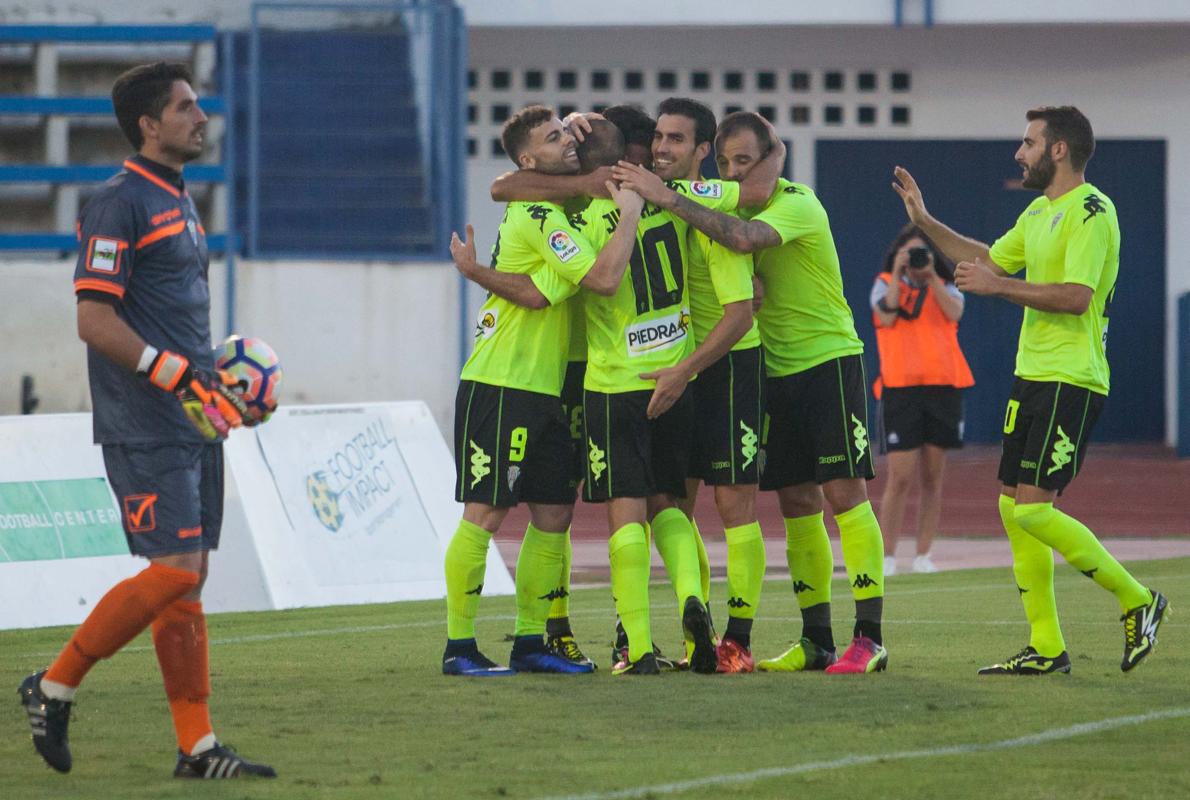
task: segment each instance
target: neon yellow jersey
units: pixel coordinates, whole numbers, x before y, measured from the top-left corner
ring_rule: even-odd
[[[570,223],[560,206],[548,203],[515,202],[508,205],[492,254],[492,267],[505,272],[528,274],[551,305],[541,310],[528,309],[491,294],[478,313],[474,348],[462,371],[461,378],[498,386],[560,396],[567,361],[571,310],[568,301],[578,290],[578,285],[594,264],[598,251]]]
[[[585,389],[606,393],[651,390],[656,382],[639,378],[639,374],[677,364],[694,350],[687,285],[688,241],[689,225],[662,208],[646,204],[637,231],[637,242],[621,284],[611,297],[587,293],[585,298],[588,352],[588,364],[584,381]],[[669,182],[670,187],[704,206],[721,211],[733,211],[738,203],[738,183],[717,181]],[[611,200],[596,199],[582,214],[579,228],[597,249],[605,245],[611,238],[619,218],[619,210]]]
[[[780,235],[783,244],[754,254],[755,267],[764,285],[764,298],[757,316],[760,337],[765,350],[766,372],[771,377],[780,377],[804,371],[834,358],[863,352],[863,345],[856,332],[852,314],[844,296],[839,260],[825,209],[809,187],[780,178],[774,192],[762,209],[741,210],[740,217],[766,222]]]
[[[1106,395],[1110,384],[1110,371],[1105,352],[1109,311],[1118,276],[1121,235],[1113,202],[1090,183],[1084,183],[1052,201],[1043,195],[1032,202],[1019,217],[1015,225],[992,245],[989,257],[1010,275],[1025,269],[1025,280],[1035,283],[1073,283],[1090,287],[1094,292],[1088,309],[1080,315],[1047,312],[1025,307],[1014,374],[1031,381],[1062,381]]]
[[[711,239],[696,229],[690,228],[688,245],[689,257],[687,270],[691,316],[695,345],[701,344],[723,316],[723,307],[729,303],[752,299],[755,293],[752,281],[754,268],[751,256],[737,253]],[[751,349],[761,345],[757,322],[754,318],[750,329],[731,350]]]

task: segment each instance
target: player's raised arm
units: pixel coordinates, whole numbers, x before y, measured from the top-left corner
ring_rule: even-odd
[[[452,233],[450,251],[456,267],[463,276],[492,294],[526,308],[535,309],[542,309],[550,305],[549,301],[537,287],[530,276],[526,274],[506,272],[486,267],[477,262],[473,226],[467,223],[465,231],[465,239],[461,240],[456,232]]]
[[[909,220],[928,236],[946,256],[956,263],[982,261],[1001,275],[1007,275],[990,258],[988,245],[972,238],[961,235],[931,215],[926,208],[921,190],[912,175],[900,165],[894,168],[894,180],[892,187],[902,200]]]
[[[496,178],[491,187],[491,197],[496,202],[535,201],[553,202],[561,204],[572,199],[582,197],[611,197],[605,185],[611,177],[611,167],[601,167],[588,174],[549,174],[533,170],[522,169],[506,173]]]
[[[636,232],[644,202],[638,193],[608,181],[606,189],[621,211],[613,235],[600,251],[595,263],[581,282],[582,286],[600,295],[609,296],[616,294],[622,280],[633,249],[636,245]]]
[[[773,194],[783,170],[787,152],[784,142],[780,138],[776,130],[768,120],[758,114],[754,116],[764,125],[768,132],[768,143],[766,155],[747,171],[739,180],[739,207],[747,208],[764,204]],[[720,149],[720,144],[727,134],[717,136],[716,150]]]

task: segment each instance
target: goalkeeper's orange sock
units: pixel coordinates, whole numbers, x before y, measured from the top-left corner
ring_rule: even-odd
[[[155,619],[152,625],[153,640],[175,728],[179,748],[182,752],[193,755],[214,745],[215,739],[209,713],[208,702],[210,687],[207,633],[202,604],[197,601],[176,600]]]
[[[42,683],[47,695],[60,699],[71,699],[60,695],[78,686],[92,666],[100,659],[110,657],[142,631],[169,605],[199,584],[199,573],[152,563],[148,568],[116,585],[102,597],[47,671]]]

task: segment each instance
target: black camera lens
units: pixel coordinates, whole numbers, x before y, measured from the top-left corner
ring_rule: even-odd
[[[930,250],[925,247],[913,247],[908,250],[908,264],[910,268],[921,268],[926,267],[930,264],[931,256]]]

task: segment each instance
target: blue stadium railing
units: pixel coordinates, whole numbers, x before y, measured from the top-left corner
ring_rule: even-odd
[[[218,35],[214,27],[207,25],[0,25],[0,43],[32,44],[43,43],[136,44],[215,42]],[[105,96],[50,96],[0,95],[0,115],[43,116],[104,116],[112,114],[111,99]],[[0,166],[0,184],[81,184],[102,182],[120,170],[120,165],[63,165],[30,164]],[[69,251],[77,246],[74,234],[58,232],[23,232],[0,234],[0,251]],[[192,182],[231,183],[233,175],[229,163],[215,165],[196,165],[187,169],[187,179]],[[208,114],[223,115],[227,106],[224,95],[202,97],[200,104]],[[213,251],[226,251],[229,241],[225,234],[216,234],[209,237],[208,244]],[[225,81],[221,81],[226,91],[231,86]]]

